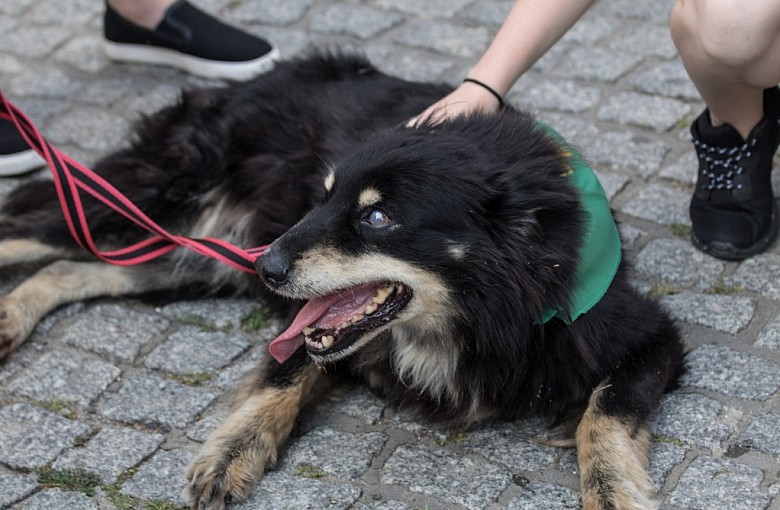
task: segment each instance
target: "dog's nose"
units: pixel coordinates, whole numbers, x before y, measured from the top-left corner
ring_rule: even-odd
[[[288,278],[290,267],[288,260],[276,250],[269,250],[256,260],[254,265],[258,273],[265,284],[272,288],[276,288],[284,284]]]

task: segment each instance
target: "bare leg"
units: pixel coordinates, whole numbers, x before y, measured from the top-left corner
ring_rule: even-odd
[[[759,1],[721,0],[678,0],[673,9],[670,24],[672,36],[690,77],[709,108],[712,125],[732,124],[745,139],[763,117],[763,89],[780,84],[780,3],[771,0]]]
[[[111,7],[123,17],[132,22],[147,29],[152,30],[156,28],[162,19],[165,12],[176,0],[107,0]]]

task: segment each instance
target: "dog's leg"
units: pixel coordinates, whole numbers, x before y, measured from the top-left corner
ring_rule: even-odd
[[[612,397],[610,384],[603,383],[592,393],[588,406],[576,430],[576,441],[578,461],[580,468],[580,482],[584,510],[651,510],[659,508],[654,486],[647,469],[650,441],[650,432],[642,420],[630,414],[613,414],[605,411],[604,400]]]
[[[69,258],[70,252],[63,248],[46,244],[31,238],[23,239],[5,239],[0,242],[0,267],[8,266],[21,263],[35,262],[45,260],[51,260],[57,258]]]
[[[41,269],[31,277],[23,282],[11,292],[0,299],[0,360],[4,359],[15,349],[24,342],[42,317],[62,304],[102,296],[116,296],[166,288],[165,279],[162,275],[139,266],[127,267],[110,265],[100,262],[78,262],[63,260],[58,260]]]
[[[263,375],[248,378],[239,394],[231,414],[209,438],[187,471],[187,483],[183,492],[183,500],[195,510],[221,510],[225,503],[234,500],[243,500],[262,476],[265,468],[273,465],[276,461],[278,449],[288,437],[301,408],[330,386],[329,377],[308,358],[304,351],[300,350],[282,365],[271,361]]]

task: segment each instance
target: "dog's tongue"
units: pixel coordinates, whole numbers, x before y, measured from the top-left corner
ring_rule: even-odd
[[[319,298],[315,298],[306,303],[288,328],[269,344],[269,353],[280,363],[286,361],[304,342],[303,329],[316,323],[319,327],[328,328],[334,327],[362,312],[373,297],[376,291],[377,285],[369,284]]]

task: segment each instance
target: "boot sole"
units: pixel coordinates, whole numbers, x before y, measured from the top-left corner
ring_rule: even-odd
[[[268,53],[252,61],[240,62],[230,62],[214,61],[189,55],[165,48],[155,46],[113,42],[104,40],[103,45],[104,52],[108,58],[115,61],[144,64],[160,65],[179,69],[191,74],[207,78],[244,81],[273,68],[275,62],[280,56],[278,49],[274,48]]]
[[[751,246],[746,248],[739,248],[728,242],[715,242],[705,243],[698,239],[692,231],[691,233],[691,240],[693,245],[701,251],[717,258],[732,261],[740,261],[762,252],[776,239],[780,222],[778,215],[778,210],[777,201],[773,199],[773,207],[770,224],[767,233]]]

